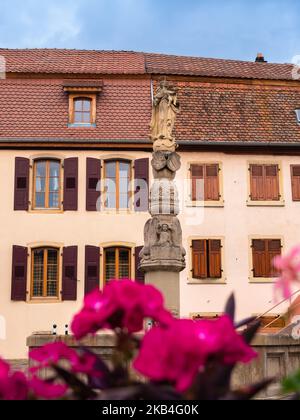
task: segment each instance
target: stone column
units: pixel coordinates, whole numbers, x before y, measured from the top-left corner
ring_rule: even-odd
[[[175,181],[176,173],[181,167],[180,157],[176,151],[177,145],[172,133],[175,124],[176,116],[180,109],[177,99],[177,90],[165,81],[160,84],[153,102],[153,114],[151,124],[151,138],[153,142],[153,156],[152,163],[154,182],[151,189],[149,211],[152,217],[146,223],[144,231],[144,247],[141,253],[141,263],[140,267],[146,274],[146,283],[155,285],[164,294],[167,307],[178,317],[180,312],[180,273],[185,267],[185,257],[186,253],[182,245],[182,231],[179,219],[177,217],[180,211],[178,193]]]

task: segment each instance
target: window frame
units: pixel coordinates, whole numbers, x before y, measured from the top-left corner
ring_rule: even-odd
[[[102,193],[103,199],[101,199],[103,204],[103,212],[115,212],[120,213],[124,212],[126,213],[134,211],[132,198],[134,193],[133,188],[134,177],[133,174],[133,161],[125,158],[113,158],[109,159],[103,159],[103,177],[100,177],[103,179]],[[112,208],[106,207],[106,185],[105,185],[107,177],[106,178],[107,170],[107,163],[116,163],[116,207]],[[128,183],[129,187],[128,194],[128,198],[129,204],[127,208],[120,208],[120,173],[119,169],[120,163],[127,163],[129,166],[129,181]]]
[[[115,273],[119,272],[119,256],[120,250],[124,250],[128,251],[129,257],[128,255],[129,271],[129,278],[132,278],[133,261],[132,260],[134,252],[132,247],[127,245],[115,244],[108,244],[107,246],[103,247],[103,267],[101,275],[101,288],[105,287],[107,283],[106,272],[106,252],[109,250],[114,249],[116,253]],[[117,280],[119,276],[116,276]]]
[[[96,93],[92,94],[85,93],[81,92],[83,93],[78,93],[74,94],[70,93],[69,96],[69,121],[68,126],[71,127],[78,128],[82,127],[83,128],[96,127],[96,113],[97,97]],[[88,123],[76,123],[75,120],[75,101],[80,99],[84,100],[85,99],[89,99],[91,102],[91,109],[90,122]]]
[[[186,200],[186,207],[224,207],[225,202],[224,201],[224,197],[223,174],[223,164],[221,161],[217,161],[192,161],[188,162],[188,174],[187,179],[189,180],[188,191],[188,197]],[[192,166],[210,166],[212,165],[218,165],[219,167],[218,175],[219,189],[219,200],[210,200],[198,201],[193,200],[192,193],[192,172],[191,170]]]
[[[189,271],[189,275],[187,281],[189,285],[226,285],[227,283],[226,271],[225,248],[225,236],[193,236],[188,239],[189,249],[189,264],[190,266]],[[200,240],[212,241],[216,240],[221,242],[221,270],[222,278],[213,278],[199,279],[193,277],[194,270],[193,269],[193,249],[192,247],[193,241],[202,241]]]
[[[278,278],[274,277],[254,277],[254,270],[253,251],[252,244],[254,240],[280,240],[281,242],[281,255],[284,255],[285,249],[285,244],[284,237],[281,235],[252,235],[254,236],[249,236],[249,241],[248,245],[249,253],[249,259],[248,257],[249,263],[249,283],[254,284],[275,284]]]
[[[29,273],[30,279],[30,283],[29,302],[59,302],[61,299],[61,271],[62,267],[61,254],[61,247],[57,245],[37,245],[30,248],[30,256],[31,268]],[[57,292],[56,296],[45,296],[44,293],[47,287],[48,278],[47,277],[47,262],[45,265],[45,253],[50,250],[55,250],[57,253]],[[43,296],[33,296],[34,284],[34,252],[38,250],[44,250],[43,261],[44,266],[43,271]]]
[[[282,166],[282,162],[278,161],[270,161],[264,160],[266,161],[247,161],[247,183],[248,187],[247,196],[247,200],[246,202],[248,207],[253,207],[257,206],[264,207],[262,206],[273,207],[285,207],[284,190],[283,175]],[[278,166],[278,171],[279,191],[280,199],[276,201],[274,200],[268,200],[260,201],[252,200],[251,177],[251,166],[274,166]]]
[[[61,212],[63,209],[63,167],[62,160],[58,158],[52,158],[42,157],[33,160],[32,166],[33,170],[32,179],[32,194],[31,211],[36,212],[44,212],[49,213],[53,212],[54,213]],[[59,164],[60,169],[59,174],[59,189],[58,194],[59,206],[51,208],[52,207],[47,207],[47,203],[49,206],[49,193],[50,175],[49,177],[50,171],[50,162],[55,162]],[[36,165],[40,162],[46,162],[46,166],[45,199],[45,207],[36,207]]]

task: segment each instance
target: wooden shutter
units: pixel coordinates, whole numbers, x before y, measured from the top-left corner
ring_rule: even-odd
[[[97,211],[97,204],[101,195],[99,182],[101,179],[101,160],[92,158],[87,158],[87,163],[86,186],[86,211]],[[96,190],[98,186],[98,191]]]
[[[139,194],[134,198],[134,207],[136,212],[144,212],[148,211],[149,207],[149,160],[150,159],[146,158],[135,160],[134,167],[134,175],[135,183],[134,190],[135,194]],[[145,181],[146,185],[142,187],[139,183],[139,179]]]
[[[263,165],[250,165],[250,197],[252,201],[264,201],[266,198],[264,184],[264,169]]]
[[[208,278],[207,254],[207,241],[205,240],[196,240],[192,241],[192,260],[193,278],[198,279],[204,279]]]
[[[135,248],[135,281],[141,284],[145,284],[145,273],[141,270],[139,269],[140,261],[141,261],[140,254],[143,248],[142,246]]]
[[[12,265],[12,275],[11,298],[12,301],[26,301],[27,293],[27,272],[28,252],[27,248],[18,246],[13,246]]]
[[[209,277],[213,279],[217,279],[222,278],[221,254],[221,250],[222,246],[220,240],[209,240],[208,242],[209,258]]]
[[[92,246],[86,246],[85,251],[85,295],[91,292],[98,287],[99,290],[100,280],[100,248]]]
[[[281,255],[282,251],[281,239],[275,239],[273,240],[268,240],[267,243],[268,252],[267,265],[267,277],[277,277],[278,273],[275,268],[273,264],[274,258]]]
[[[265,199],[269,201],[279,201],[281,197],[280,196],[279,175],[279,169],[278,165],[265,165],[264,169],[265,173],[265,186],[266,192]]]
[[[219,201],[220,197],[219,176],[219,166],[218,164],[214,164],[210,165],[210,164],[205,166],[205,184],[204,188],[205,192],[205,201]]]
[[[68,158],[70,159],[65,159],[64,164],[64,211],[78,211],[78,158]]]
[[[205,166],[201,165],[192,164],[190,169],[191,173],[191,187],[192,201],[204,201],[205,197],[204,196],[204,186],[203,184],[201,189],[201,180],[204,180],[204,167]]]
[[[78,249],[76,245],[71,247],[65,247],[63,250],[63,262],[62,285],[62,300],[67,301],[77,301],[77,259]]]
[[[268,272],[267,253],[267,245],[266,240],[254,240],[252,241],[253,263],[253,274],[255,278],[261,278],[268,277],[267,272]]]
[[[300,201],[300,165],[292,165],[291,169],[291,173],[292,191],[292,197],[293,201]]]
[[[27,211],[29,204],[29,183],[30,163],[29,159],[17,157],[15,160],[15,176],[14,199],[14,211]]]

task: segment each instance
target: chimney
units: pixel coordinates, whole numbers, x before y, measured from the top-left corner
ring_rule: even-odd
[[[267,63],[267,61],[265,59],[263,54],[262,53],[258,53],[255,61],[257,63]]]

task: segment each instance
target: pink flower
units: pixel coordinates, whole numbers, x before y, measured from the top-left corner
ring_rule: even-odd
[[[7,363],[0,359],[0,400],[13,401],[17,401],[26,400],[28,396],[28,389],[29,391],[27,380],[23,373],[19,372],[12,373],[10,367]]]
[[[273,262],[274,266],[281,274],[275,286],[275,291],[280,291],[285,299],[289,299],[292,294],[292,285],[298,280],[300,272],[300,246],[297,246],[290,251],[290,253],[283,257],[281,256],[276,257]]]
[[[142,331],[145,318],[151,318],[155,321],[163,325],[168,325],[172,320],[172,316],[164,307],[164,302],[161,293],[152,286],[145,286],[129,280],[124,280],[120,281],[113,281],[105,288],[103,293],[98,290],[93,292],[85,298],[83,310],[74,317],[72,324],[72,330],[76,338],[80,339],[89,334],[96,334],[99,329],[112,329],[121,328],[125,329],[130,333]]]
[[[145,335],[140,352],[134,363],[134,368],[145,376],[156,382],[163,382],[167,381],[175,385],[178,392],[184,392],[192,385],[198,372],[205,367],[206,363],[212,359],[225,364],[234,364],[238,362],[247,363],[256,357],[256,353],[246,344],[241,336],[237,334],[231,321],[226,315],[217,321],[204,321],[194,322],[190,320],[175,320],[168,328],[156,327],[151,330]]]
[[[34,373],[45,367],[51,367],[51,365],[56,364],[62,361],[66,361],[69,362],[70,368],[73,373],[82,373],[88,375],[95,376],[99,376],[99,372],[96,372],[94,368],[97,360],[96,356],[92,354],[86,353],[81,354],[74,350],[70,348],[65,344],[61,342],[54,343],[48,344],[40,348],[35,349],[31,351],[29,356],[31,360],[38,362],[38,365],[32,368],[30,372]]]
[[[224,315],[216,320],[208,321],[198,321],[195,325],[200,345],[205,353],[205,359],[215,358],[221,363],[227,365],[238,363],[248,363],[254,359],[257,355],[250,346],[247,345],[242,336],[237,333],[231,320],[228,316]]]
[[[35,396],[40,398],[53,400],[54,399],[58,399],[64,397],[67,392],[68,388],[66,385],[60,384],[56,384],[52,382],[49,382],[42,380],[36,376],[34,376],[30,381],[30,387],[33,392],[34,392]]]

